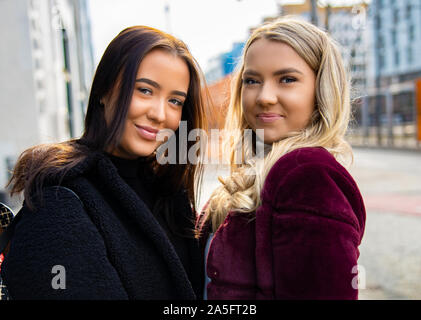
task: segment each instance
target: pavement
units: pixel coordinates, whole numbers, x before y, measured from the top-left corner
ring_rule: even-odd
[[[421,152],[413,152],[409,151],[354,148],[355,163],[349,170],[359,186],[364,199],[367,212],[366,230],[360,248],[359,265],[363,266],[365,273],[365,289],[360,289],[359,299],[363,300],[414,299],[421,300]]]
[[[366,228],[362,242],[359,248],[360,283],[359,300],[402,300],[421,299],[421,152],[382,149],[354,148],[354,162],[349,171],[357,183],[362,193],[367,212]],[[218,175],[225,177],[228,173],[228,168],[208,165],[204,175],[203,190],[200,201],[200,209],[215,188],[220,185],[217,179]]]

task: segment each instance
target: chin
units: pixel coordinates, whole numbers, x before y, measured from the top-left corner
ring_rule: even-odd
[[[139,157],[146,157],[152,155],[156,149],[154,144],[153,146],[150,145],[139,145],[135,148],[133,149],[133,153],[137,155]]]
[[[141,157],[147,157],[153,154],[155,150],[156,149],[154,149],[150,151],[148,150],[142,150],[142,151],[137,153],[138,156]]]
[[[284,136],[275,135],[277,136],[271,135],[265,135],[264,142],[266,144],[272,144],[281,140],[284,139]]]

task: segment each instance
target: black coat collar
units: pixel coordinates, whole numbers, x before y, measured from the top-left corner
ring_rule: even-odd
[[[104,205],[102,197],[90,197],[87,191],[93,188],[86,176],[94,172],[102,186],[108,193],[113,195],[120,204],[123,211],[135,221],[140,229],[155,245],[157,254],[160,254],[167,265],[180,299],[195,299],[195,295],[188,277],[180,260],[173,246],[164,231],[154,217],[152,213],[143,201],[137,195],[123,180],[119,175],[116,168],[108,157],[103,152],[93,152],[88,157],[69,171],[64,178],[64,182],[79,195],[87,210],[94,214],[100,215],[102,210],[107,210]]]

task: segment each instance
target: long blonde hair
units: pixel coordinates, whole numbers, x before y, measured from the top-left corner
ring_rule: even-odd
[[[347,160],[352,160],[352,152],[351,148],[344,138],[350,118],[350,89],[349,82],[340,53],[334,41],[323,31],[311,24],[292,17],[284,17],[275,21],[265,24],[254,30],[244,48],[242,57],[232,81],[231,96],[224,129],[230,132],[238,132],[234,139],[227,142],[225,146],[230,155],[231,175],[225,179],[219,178],[222,185],[214,191],[205,210],[203,222],[210,221],[214,232],[218,228],[230,211],[249,213],[254,212],[260,204],[260,195],[265,178],[272,167],[282,156],[295,149],[306,147],[323,147],[331,153],[339,162],[346,164]],[[242,83],[242,74],[244,70],[244,59],[251,44],[262,38],[270,40],[283,42],[293,48],[299,55],[312,69],[316,76],[316,103],[314,112],[308,126],[298,132],[292,132],[285,138],[272,144],[271,150],[261,159],[245,156],[254,147],[247,143],[239,152],[238,146],[245,141],[244,136],[245,130],[250,128],[245,119],[241,105]],[[239,155],[242,160],[240,165],[235,164],[235,160]]]

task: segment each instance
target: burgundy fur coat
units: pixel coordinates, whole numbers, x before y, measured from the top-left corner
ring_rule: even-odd
[[[291,152],[279,159],[268,174],[261,195],[263,204],[257,209],[255,217],[252,221],[243,214],[230,212],[224,222],[216,232],[212,240],[207,258],[207,266],[206,271],[211,280],[207,288],[208,299],[358,299],[355,268],[359,254],[358,248],[364,232],[366,214],[362,198],[356,183],[347,171],[324,148],[303,148]],[[205,243],[208,232],[202,230]]]

